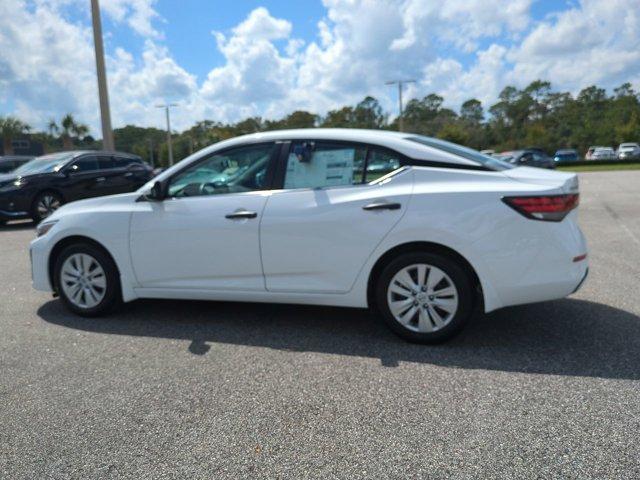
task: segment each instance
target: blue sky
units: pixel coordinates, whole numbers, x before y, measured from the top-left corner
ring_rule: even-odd
[[[300,108],[323,114],[332,108],[355,103],[368,94],[377,97],[392,116],[395,111],[396,93],[383,83],[398,76],[419,80],[407,89],[406,97],[420,97],[436,91],[444,97],[447,105],[455,109],[468,98],[479,98],[487,109],[506,85],[521,87],[538,78],[551,81],[555,89],[574,93],[594,83],[611,89],[627,81],[640,90],[640,0],[248,0],[238,1],[172,0],[101,0],[112,110],[113,124],[162,125],[162,117],[153,105],[163,101],[179,102],[174,124],[181,130],[200,120],[235,121],[252,115],[275,119]],[[0,5],[0,115],[16,115],[38,128],[70,111],[97,132],[98,112],[90,16],[86,0],[1,0]]]

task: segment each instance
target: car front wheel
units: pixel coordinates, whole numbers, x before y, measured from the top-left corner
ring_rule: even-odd
[[[400,256],[388,264],[383,270],[378,280],[376,291],[377,305],[389,327],[400,336],[409,341],[419,343],[438,343],[449,339],[458,333],[470,319],[473,313],[473,287],[468,275],[460,265],[449,257],[428,253],[408,253]]]
[[[36,198],[33,204],[31,214],[32,218],[37,224],[49,216],[62,206],[63,202],[62,198],[57,194],[53,192],[41,192]]]
[[[58,257],[55,263],[55,278],[57,289],[61,299],[67,308],[78,315],[89,317],[98,316],[107,313],[119,304],[121,300],[118,270],[112,259],[102,249],[90,244],[74,244],[65,248]]]

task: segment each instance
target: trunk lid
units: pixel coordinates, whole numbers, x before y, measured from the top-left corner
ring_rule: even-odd
[[[579,186],[577,174],[569,172],[558,172],[558,171],[529,167],[520,167],[503,171],[502,173],[512,179],[520,182],[547,186],[560,189],[564,193],[579,193]]]

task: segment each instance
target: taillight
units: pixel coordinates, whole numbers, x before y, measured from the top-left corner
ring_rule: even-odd
[[[503,197],[503,201],[512,208],[526,217],[534,220],[551,221],[558,222],[565,218],[569,212],[578,206],[579,202],[579,194],[572,194],[549,195],[539,196],[521,196]]]

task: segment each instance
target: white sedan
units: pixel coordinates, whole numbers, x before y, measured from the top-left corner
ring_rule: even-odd
[[[578,187],[577,175],[511,165],[456,144],[413,134],[381,131],[315,129],[260,133],[220,142],[195,154],[162,173],[138,192],[76,202],[63,206],[37,228],[37,237],[31,244],[33,282],[35,289],[54,292],[73,313],[86,316],[102,315],[121,303],[141,298],[185,299],[313,304],[376,309],[395,332],[412,342],[440,342],[458,332],[478,310],[489,312],[502,307],[561,298],[577,290],[587,275],[587,246],[577,223]]]

